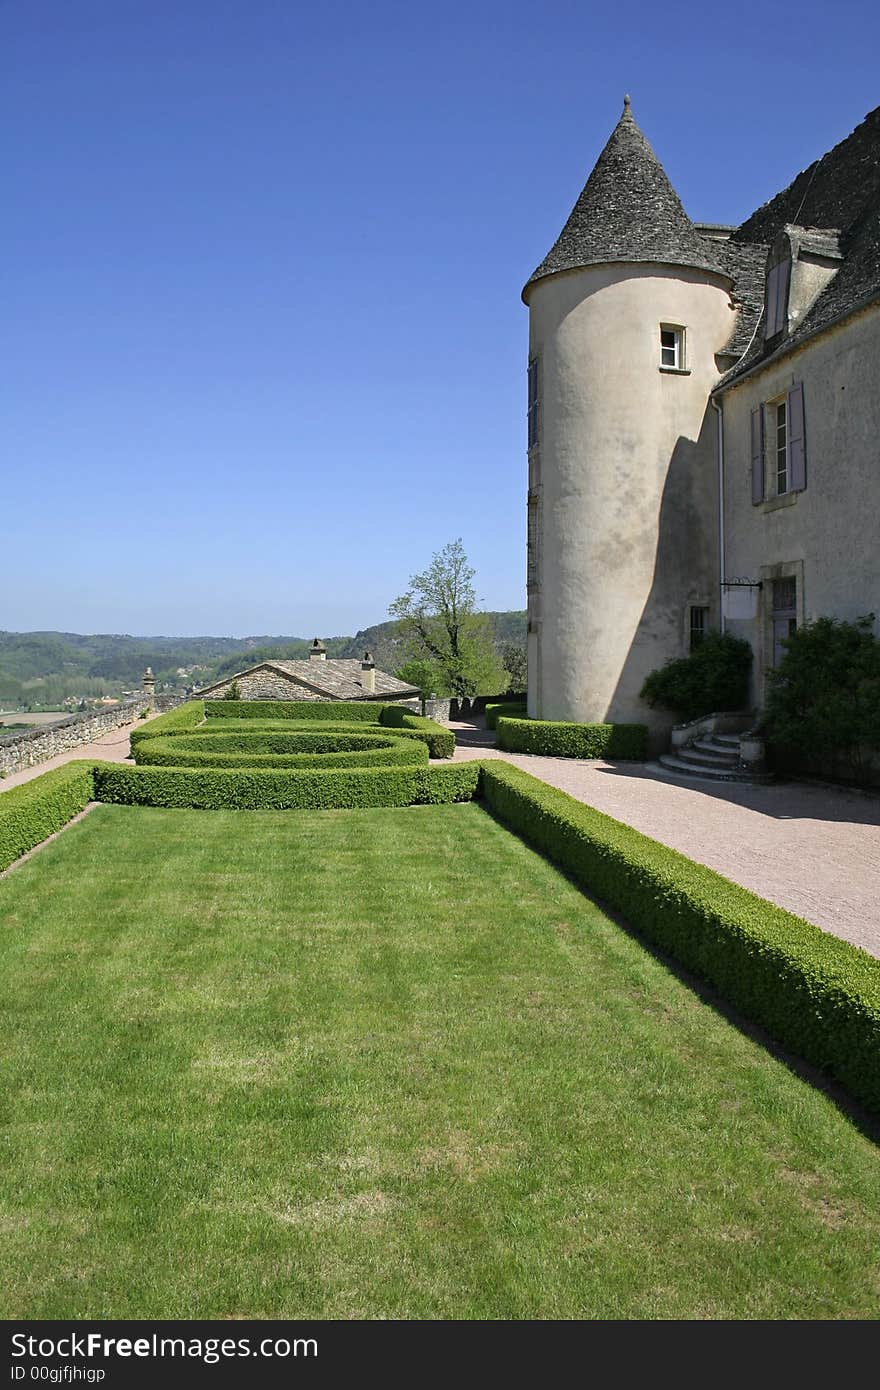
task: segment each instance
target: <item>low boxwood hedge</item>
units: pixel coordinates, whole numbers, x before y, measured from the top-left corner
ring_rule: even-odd
[[[45,773],[30,781],[0,793],[0,870],[5,869],[22,855],[59,830],[94,799],[93,763],[85,761],[73,761],[63,766]]]
[[[416,715],[396,705],[387,705],[382,708],[381,726],[393,729],[401,735],[421,739],[427,743],[431,758],[452,758],[455,748],[455,736],[453,731],[445,728],[433,720]]]
[[[378,732],[374,734],[353,733],[350,728],[343,732],[309,732],[225,731],[217,733],[196,732],[146,740],[136,746],[134,756],[137,764],[183,767],[323,768],[369,766],[419,766],[427,764],[429,755],[425,743]]]
[[[335,809],[409,805],[414,803],[435,804],[472,799],[478,783],[479,764],[464,764],[446,768],[355,768],[315,770],[172,768],[101,763],[95,765],[95,797],[102,801],[134,805],[207,809]]]
[[[527,713],[527,707],[525,702],[507,701],[509,702],[493,702],[485,704],[485,723],[487,729],[493,730],[497,729],[497,721],[499,717],[525,718]]]
[[[865,1106],[880,1112],[880,961],[734,884],[710,870],[500,760],[482,764],[481,795],[498,818],[572,876],[585,890],[620,913],[634,928],[711,985],[740,1012],[766,1029],[774,1038],[838,1080]]]
[[[588,724],[515,718],[500,712],[497,718],[497,747],[506,751],[580,759],[597,759],[644,760],[647,755],[647,726],[640,724]]]
[[[205,715],[208,720],[218,719],[295,720],[299,722],[312,721],[336,721],[349,724],[363,722],[378,723],[384,706],[381,702],[359,701],[329,701],[313,700],[204,700]]]
[[[131,732],[131,745],[133,749],[143,740],[172,734],[188,732],[204,722],[205,714],[205,701],[195,700],[181,705],[164,714]]]

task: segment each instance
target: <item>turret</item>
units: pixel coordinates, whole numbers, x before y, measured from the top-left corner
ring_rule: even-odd
[[[635,122],[627,96],[622,115],[553,247],[526,284],[522,296],[529,309],[529,489],[528,498],[529,712],[534,718],[658,723],[657,716],[638,699],[646,673],[686,650],[689,604],[715,604],[715,485],[707,397],[718,376],[715,354],[725,345],[733,325],[729,278],[719,260],[719,246],[692,224],[650,145]]]

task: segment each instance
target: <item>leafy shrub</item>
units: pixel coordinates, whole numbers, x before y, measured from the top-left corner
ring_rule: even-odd
[[[857,779],[865,780],[872,752],[880,748],[880,644],[872,632],[874,615],[869,615],[850,623],[825,617],[798,628],[786,641],[784,653],[778,668],[769,671],[765,718],[770,742],[776,748],[796,754],[808,764],[828,756],[842,756]]]
[[[752,650],[749,642],[726,633],[710,632],[688,657],[671,660],[647,676],[641,691],[641,697],[652,707],[660,706],[676,712],[684,722],[718,711],[745,709],[749,701],[749,677],[752,661]]]
[[[527,715],[527,707],[525,702],[515,701],[485,703],[485,718],[486,728],[490,730],[496,730],[498,717],[526,719]]]
[[[234,731],[211,733],[197,732],[147,740],[136,747],[135,760],[138,764],[184,767],[325,768],[373,765],[386,767],[426,765],[428,761],[428,750],[424,742],[380,734],[344,732],[269,732],[257,729],[253,732],[244,732]]]
[[[435,804],[470,799],[478,783],[479,767],[469,763],[447,768],[350,768],[329,770],[223,769],[133,767],[122,764],[96,764],[95,769],[95,796],[102,801],[135,805],[205,809],[329,809],[404,806],[419,802]]]
[[[241,701],[241,696],[238,679],[234,679],[223,696],[221,698],[227,701]]]
[[[498,747],[507,751],[583,759],[605,758],[627,760],[644,760],[647,755],[647,727],[640,724],[587,724],[514,718],[501,712],[497,718]]]
[[[497,817],[561,867],[594,896],[611,907],[651,941],[708,982],[743,1014],[763,1026],[773,1037],[837,1079],[864,1105],[880,1112],[880,960],[733,884],[719,875],[500,760],[482,764],[481,794]]]
[[[94,799],[92,762],[73,761],[29,781],[0,793],[0,870],[4,869],[25,853],[59,830]]]

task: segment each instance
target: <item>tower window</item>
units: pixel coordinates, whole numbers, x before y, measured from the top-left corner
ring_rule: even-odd
[[[660,324],[660,366],[662,370],[681,371],[686,370],[685,353],[685,330],[681,327],[670,325]]]
[[[788,441],[787,418],[787,401],[783,400],[774,406],[774,423],[775,427],[774,450],[776,493],[781,496],[789,491],[788,470]]]
[[[529,450],[538,443],[538,414],[539,410],[538,393],[538,359],[533,357],[528,364],[527,411],[527,443]]]
[[[708,632],[709,618],[709,606],[690,606],[689,649],[692,653],[704,640]]]

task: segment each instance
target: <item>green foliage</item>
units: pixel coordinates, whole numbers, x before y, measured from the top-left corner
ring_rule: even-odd
[[[373,723],[378,721],[384,706],[381,702],[361,701],[334,701],[312,700],[289,701],[277,700],[248,700],[235,702],[209,699],[204,701],[205,716],[209,722],[217,717],[226,720],[231,718],[264,721],[274,721],[289,719],[301,722],[314,720],[350,723],[362,722]]]
[[[488,702],[484,707],[485,713],[485,722],[488,730],[497,730],[497,722],[500,717],[520,718],[525,719],[527,715],[527,708],[525,702],[513,701]]]
[[[500,646],[500,656],[508,676],[507,688],[514,692],[523,692],[527,690],[528,676],[527,649],[524,643],[506,642]]]
[[[688,657],[671,660],[647,676],[641,691],[641,697],[652,707],[662,707],[675,711],[684,722],[715,712],[747,708],[749,700],[749,677],[752,661],[752,650],[749,642],[726,633],[710,632]]]
[[[427,570],[410,578],[409,587],[389,608],[390,615],[401,622],[409,660],[428,661],[436,668],[439,678],[435,693],[466,699],[480,693],[498,692],[507,688],[508,678],[497,652],[491,626],[484,615],[477,612],[472,570],[459,538],[435,554]]]
[[[421,739],[426,742],[432,758],[451,758],[455,748],[455,736],[453,731],[445,728],[431,719],[418,716],[400,706],[387,705],[382,708],[381,726],[394,729],[398,735]]]
[[[228,701],[239,701],[241,698],[239,683],[237,679],[233,680],[228,689],[222,698]]]
[[[59,830],[94,798],[92,763],[84,761],[73,761],[27,782],[0,793],[0,870],[5,869],[19,857]]]
[[[777,669],[769,671],[766,713],[769,740],[775,747],[798,754],[808,762],[829,755],[842,755],[858,779],[865,776],[872,751],[880,750],[880,643],[873,633],[874,614],[849,622],[824,617],[798,628],[786,641],[784,654]]]
[[[443,673],[436,664],[424,659],[408,661],[396,671],[396,678],[419,689],[423,699],[429,698],[433,694],[437,693],[443,683]]]
[[[428,764],[428,748],[424,742],[389,735],[343,732],[256,732],[193,733],[145,740],[134,751],[137,764],[185,767],[324,768],[366,766],[419,766]]]
[[[589,893],[622,914],[625,920],[684,966],[706,980],[743,1015],[764,1027],[773,1037],[837,1079],[865,1106],[880,1111],[880,962],[859,949],[769,903],[676,852],[499,760],[482,764],[481,794],[493,812],[576,880]]]
[[[205,701],[193,700],[178,706],[141,727],[132,730],[130,738],[133,751],[143,740],[192,730],[202,723],[205,717]]]
[[[179,807],[208,810],[329,809],[362,808],[470,800],[478,780],[478,771],[470,763],[445,769],[373,767],[297,771],[258,769],[132,767],[122,764],[96,764],[95,769],[95,796],[102,801],[140,806]]]
[[[583,759],[602,758],[628,760],[644,760],[647,755],[647,727],[640,724],[584,724],[509,717],[501,708],[496,716],[497,746],[506,751]]]

